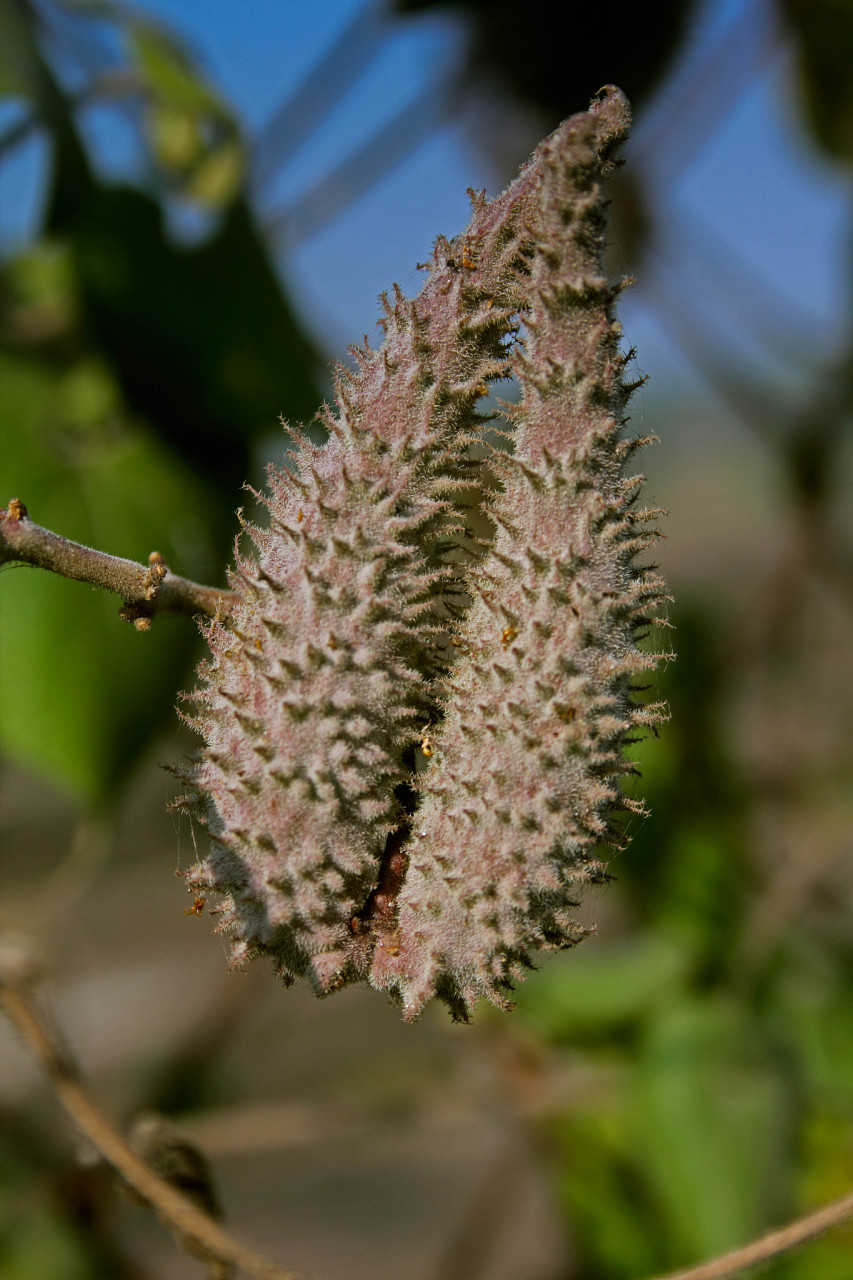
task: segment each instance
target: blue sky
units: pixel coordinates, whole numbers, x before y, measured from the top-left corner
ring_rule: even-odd
[[[816,155],[798,115],[791,52],[773,34],[757,0],[714,0],[699,18],[696,50],[752,7],[757,9],[752,25],[770,47],[733,68],[726,103],[697,153],[685,156],[679,173],[669,176],[660,200],[662,224],[688,230],[697,214],[727,263],[735,287],[739,269],[754,272],[756,285],[766,285],[774,307],[789,310],[805,350],[813,344],[815,357],[826,358],[846,340],[850,178]],[[310,325],[329,351],[338,352],[374,325],[377,293],[396,280],[408,291],[419,288],[415,263],[425,257],[437,232],[456,233],[466,220],[468,186],[495,186],[495,177],[461,122],[450,121],[438,127],[404,162],[333,222],[281,254],[282,268],[302,299]],[[312,68],[356,13],[367,8],[363,0],[292,0],[236,6],[228,0],[152,0],[144,6],[186,34],[216,82],[236,106],[251,135],[261,129],[279,104],[309,77]],[[464,50],[464,33],[449,17],[431,15],[386,26],[359,81],[283,168],[265,199],[266,212],[298,202],[298,194],[409,102]],[[642,281],[623,306],[626,331],[655,379],[694,380],[656,320]],[[749,345],[757,317],[729,315],[723,275],[711,265],[703,274],[701,254],[684,245],[695,287],[729,328],[740,319]],[[637,146],[644,165],[655,166],[643,153],[645,134],[654,133],[654,108],[638,124]],[[661,93],[656,115],[667,115],[668,90]],[[748,279],[742,304],[755,300]]]
[[[791,53],[775,35],[762,0],[713,0],[700,15],[693,59],[730,24],[753,16],[759,53],[737,52],[723,105],[693,151],[678,150],[678,130],[683,109],[677,72],[639,124],[627,154],[650,179],[648,189],[658,212],[667,262],[711,316],[768,376],[797,378],[786,361],[767,361],[759,343],[761,325],[786,320],[812,364],[826,359],[845,342],[849,289],[850,177],[816,156],[796,111]],[[276,238],[281,271],[296,292],[307,323],[327,354],[337,354],[375,325],[378,292],[396,280],[409,292],[420,287],[415,264],[426,257],[436,233],[455,234],[467,220],[467,186],[495,188],[495,176],[461,120],[449,119],[427,132],[400,164],[328,224],[290,244],[285,233]],[[251,138],[259,135],[275,112],[301,85],[310,90],[312,69],[357,15],[368,11],[370,0],[261,0],[236,6],[232,0],[147,0],[139,9],[162,19],[183,36],[210,78],[235,108]],[[300,209],[300,196],[458,61],[464,51],[465,33],[450,17],[432,15],[376,26],[360,76],[260,192],[260,212],[270,225],[287,208]],[[663,325],[654,279],[644,278],[626,298],[622,309],[626,332],[657,387],[701,388]],[[45,157],[35,142],[0,169],[0,227],[5,248],[19,240],[37,208]],[[100,138],[116,172],[134,168],[131,129],[100,122]],[[677,168],[659,163],[659,156],[676,156]]]

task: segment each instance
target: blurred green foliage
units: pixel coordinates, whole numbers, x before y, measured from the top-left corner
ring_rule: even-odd
[[[13,1160],[0,1152],[0,1183],[9,1190],[0,1201],[0,1273],[9,1280],[104,1280],[110,1272],[100,1266],[90,1241],[86,1241],[57,1200],[46,1188],[40,1171],[29,1167],[22,1159]]]
[[[853,1183],[853,990],[850,935],[833,941],[812,928],[782,929],[766,952],[750,949],[752,892],[763,893],[747,851],[751,796],[735,782],[730,738],[715,715],[729,661],[711,618],[694,611],[675,616],[679,656],[663,680],[673,716],[659,738],[635,748],[643,770],[642,792],[653,811],[627,850],[611,864],[623,913],[622,942],[599,940],[553,962],[517,993],[524,1027],[589,1083],[572,1104],[542,1122],[556,1177],[578,1238],[582,1280],[633,1280],[699,1261],[744,1243],[768,1228],[844,1193]],[[850,1237],[841,1232],[767,1269],[774,1280],[839,1280],[850,1275]]]
[[[818,911],[789,912],[757,944],[756,909],[775,892],[775,861],[754,856],[760,819],[771,809],[782,823],[836,809],[848,830],[850,750],[817,764],[795,754],[773,789],[747,771],[723,714],[735,686],[755,719],[762,715],[760,680],[744,681],[735,637],[707,599],[674,615],[678,655],[663,681],[673,720],[638,750],[651,819],[631,830],[632,844],[613,864],[620,919],[612,933],[550,963],[519,990],[519,1013],[498,1025],[534,1039],[548,1061],[565,1062],[580,1087],[541,1120],[541,1132],[581,1258],[572,1280],[632,1280],[713,1254],[848,1190],[853,1178],[853,929],[827,929]],[[108,4],[75,7],[75,22],[111,22],[123,37],[125,82],[104,85],[105,95],[126,93],[149,169],[137,186],[110,186],[81,140],[79,104],[60,83],[46,50],[44,15],[24,0],[0,0],[0,94],[21,106],[52,147],[49,192],[38,237],[0,266],[0,363],[5,421],[0,463],[0,503],[18,495],[41,524],[134,560],[157,548],[177,571],[220,583],[235,529],[231,515],[255,445],[281,414],[292,421],[309,419],[318,401],[313,357],[252,218],[245,194],[246,148],[233,114],[175,41],[136,13]],[[0,748],[88,805],[106,807],[154,735],[171,720],[176,691],[187,683],[196,647],[190,626],[164,619],[142,637],[116,621],[117,601],[21,567],[5,571],[0,582]],[[462,0],[458,6],[496,39],[479,43],[473,63],[497,72],[508,91],[559,117],[608,79],[640,98],[652,92],[681,36],[690,5],[625,6],[624,24],[602,9],[609,31],[575,39],[607,59],[599,73],[579,53],[567,66],[564,45],[540,36],[550,20],[534,6],[520,42],[510,7]],[[794,37],[806,114],[819,144],[835,159],[853,157],[853,28],[849,3],[780,0],[778,10]],[[0,1202],[0,1273],[11,1280],[73,1280],[102,1274],[95,1248],[40,1187],[36,1171],[15,1152],[0,1165],[0,1183],[17,1191]],[[773,1280],[850,1280],[850,1235],[837,1233],[768,1269]],[[770,617],[765,677],[779,700],[808,662],[807,646]],[[175,206],[203,215],[208,234],[190,248],[176,243],[164,228]],[[822,442],[811,438],[794,468],[813,466]],[[801,728],[832,710],[808,705],[796,723]],[[399,0],[400,11],[433,7],[433,0]],[[806,640],[830,624],[819,614]]]

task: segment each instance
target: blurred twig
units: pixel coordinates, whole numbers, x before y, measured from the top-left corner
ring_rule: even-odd
[[[54,935],[61,924],[74,911],[95,882],[100,878],[115,849],[116,834],[114,821],[108,816],[85,813],[77,819],[70,841],[64,856],[57,866],[38,883],[29,907],[29,918],[41,939],[46,940]]]
[[[519,1181],[519,1165],[516,1150],[503,1148],[494,1155],[486,1169],[480,1185],[476,1187],[439,1261],[432,1280],[476,1280],[484,1275],[499,1242],[499,1231],[504,1206],[514,1203]]]
[[[145,1202],[151,1206],[185,1249],[204,1258],[223,1275],[222,1267],[232,1265],[261,1280],[298,1280],[296,1273],[278,1266],[248,1250],[167,1181],[152,1171],[148,1164],[135,1153],[98,1107],[79,1078],[76,1066],[45,1020],[29,992],[27,967],[6,962],[0,965],[0,1005],[24,1042],[46,1070],[61,1103],[79,1130]]]
[[[0,509],[0,564],[18,562],[46,569],[57,574],[113,591],[125,601],[119,615],[140,630],[147,630],[154,615],[163,612],[214,616],[227,610],[237,597],[232,591],[207,587],[172,574],[157,551],[151,554],[148,566],[100,552],[71,541],[32,522],[24,504],[13,498],[5,509]]]
[[[709,139],[733,109],[743,93],[781,46],[781,32],[772,7],[766,0],[744,0],[731,6],[714,34],[697,27],[693,43],[688,45],[680,68],[674,71],[662,85],[656,99],[639,118],[630,143],[631,162],[654,168],[653,188],[656,198],[680,181],[691,163],[702,153]],[[707,6],[709,16],[714,6]]]
[[[160,1062],[148,1085],[142,1106],[147,1109],[168,1114],[185,1110],[190,1099],[190,1105],[198,1105],[198,1097],[204,1097],[210,1075],[218,1063],[223,1049],[238,1033],[239,1022],[244,1018],[261,991],[260,984],[234,983],[232,973],[222,974],[208,1000],[201,999],[183,1038],[166,1059]]]
[[[254,186],[258,196],[273,182],[281,168],[322,124],[353,86],[382,48],[382,38],[387,22],[384,5],[372,3],[357,11],[306,76],[285,97],[258,133],[254,143]]]
[[[146,94],[146,87],[136,72],[128,68],[116,67],[105,71],[94,78],[77,93],[70,95],[69,100],[72,110],[83,109],[103,101],[119,100]],[[38,110],[34,109],[0,134],[0,158],[5,157],[26,141],[45,124]]]
[[[441,86],[430,82],[426,88],[359,147],[352,149],[337,167],[296,198],[293,204],[274,214],[267,224],[267,231],[291,250],[335,220],[352,204],[414,153],[439,127],[446,115],[447,103]]]
[[[850,852],[849,846],[828,839],[810,841],[807,834],[794,830],[791,835],[786,855],[755,899],[746,917],[741,936],[740,951],[744,962],[737,970],[752,975],[771,959],[780,940],[790,932],[792,924],[803,911],[817,888]],[[782,841],[776,840],[777,851]]]
[[[659,1280],[726,1280],[781,1256],[848,1220],[853,1214],[853,1192],[848,1192],[839,1199],[820,1209],[795,1220],[784,1227],[771,1232],[748,1244],[710,1261],[660,1277]]]

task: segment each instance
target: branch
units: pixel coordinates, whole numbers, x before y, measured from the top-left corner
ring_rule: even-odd
[[[203,614],[213,617],[228,612],[237,597],[233,591],[204,586],[172,574],[159,552],[151,552],[148,566],[92,549],[67,539],[34,523],[30,518],[26,506],[18,499],[12,498],[5,509],[0,509],[0,564],[16,562],[43,568],[63,576],[104,588],[119,595],[125,601],[119,615],[141,631],[149,629],[153,615],[166,612],[190,615]]]
[[[75,1065],[50,1028],[28,991],[27,964],[7,957],[0,967],[0,1005],[29,1049],[46,1070],[58,1098],[78,1129],[125,1180],[155,1211],[185,1249],[214,1263],[236,1266],[259,1280],[299,1280],[297,1274],[274,1264],[248,1250],[167,1181],[154,1172],[127,1143],[94,1102],[81,1082]]]
[[[749,1244],[701,1264],[662,1276],[657,1280],[726,1280],[787,1253],[848,1220],[853,1214],[853,1192],[849,1192],[833,1202],[753,1241]]]

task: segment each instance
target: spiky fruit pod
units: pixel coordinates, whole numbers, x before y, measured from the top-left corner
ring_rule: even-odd
[[[462,1019],[482,995],[505,1008],[507,994],[537,950],[570,946],[584,933],[572,918],[579,887],[604,875],[593,848],[613,835],[613,810],[632,804],[620,794],[620,779],[633,768],[621,755],[627,734],[656,716],[656,709],[634,705],[632,680],[655,662],[637,647],[638,630],[665,590],[659,578],[634,562],[649,542],[648,513],[635,508],[640,478],[625,478],[623,465],[636,446],[622,426],[628,396],[614,307],[616,292],[604,274],[605,184],[630,123],[627,101],[612,89],[590,111],[567,122],[546,144],[538,212],[530,227],[536,245],[529,278],[525,349],[512,357],[523,391],[515,453],[495,461],[504,487],[492,506],[497,532],[491,555],[472,571],[473,606],[458,633],[463,658],[445,682],[446,715],[431,744],[432,752],[394,916],[377,938],[370,981],[398,997],[410,1019],[436,994]]]
[[[375,889],[388,835],[404,821],[394,791],[412,777],[402,758],[418,727],[436,713],[430,678],[441,666],[436,601],[452,602],[459,572],[441,553],[454,528],[452,491],[465,481],[468,449],[487,382],[506,373],[506,346],[522,296],[529,217],[543,169],[536,159],[505,194],[491,204],[475,196],[472,224],[457,243],[438,240],[427,286],[415,300],[385,299],[385,339],[380,351],[356,351],[356,372],[337,369],[336,409],[323,412],[330,440],[321,448],[299,435],[286,468],[269,473],[269,528],[248,528],[255,554],[238,560],[231,584],[241,597],[231,616],[207,627],[212,659],[201,670],[196,726],[206,747],[186,776],[188,792],[181,802],[210,833],[210,853],[186,875],[193,891],[219,893],[223,927],[233,933],[233,963],[268,954],[286,982],[305,974],[321,995],[364,973],[373,940],[357,936],[352,926]]]

